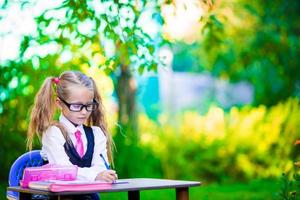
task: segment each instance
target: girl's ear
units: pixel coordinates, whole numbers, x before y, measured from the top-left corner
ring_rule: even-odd
[[[62,103],[59,98],[56,98],[55,102],[57,106],[60,110],[62,110],[62,106],[61,103]]]

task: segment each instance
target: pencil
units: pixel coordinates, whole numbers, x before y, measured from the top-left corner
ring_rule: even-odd
[[[111,169],[109,164],[108,163],[105,159],[103,155],[101,153],[100,156],[102,158],[104,163],[107,170]]]

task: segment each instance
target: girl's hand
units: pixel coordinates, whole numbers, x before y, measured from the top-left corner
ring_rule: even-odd
[[[113,182],[118,178],[117,174],[115,170],[106,170],[101,172],[97,175],[96,180],[104,180],[108,182]]]

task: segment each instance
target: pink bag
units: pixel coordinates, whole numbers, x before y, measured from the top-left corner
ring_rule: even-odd
[[[49,164],[39,167],[28,167],[24,169],[23,179],[20,182],[21,187],[26,188],[28,187],[29,182],[34,181],[56,180],[63,180],[68,181],[75,180],[77,175],[78,167],[75,165],[65,166],[50,164]]]

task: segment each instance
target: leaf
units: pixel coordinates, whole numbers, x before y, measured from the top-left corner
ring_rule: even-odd
[[[143,74],[145,66],[144,65],[140,65],[138,68],[138,72],[141,76]]]
[[[148,46],[148,49],[151,55],[153,55],[153,54],[155,50],[154,46],[150,45],[152,46]]]
[[[105,67],[104,70],[104,72],[108,75],[109,75],[113,72],[112,71],[109,67]]]
[[[211,21],[213,25],[214,25],[220,29],[223,29],[223,24],[219,21],[215,15],[211,15],[210,18]]]
[[[156,72],[157,72],[157,70],[158,64],[154,62],[151,62],[153,63],[149,66],[148,70],[149,69],[148,71],[151,71],[149,70]]]

